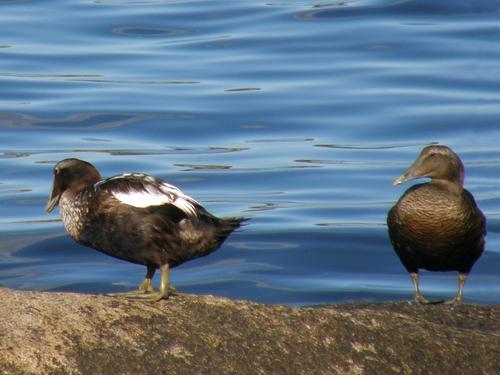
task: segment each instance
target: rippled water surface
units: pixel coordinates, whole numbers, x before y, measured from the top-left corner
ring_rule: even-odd
[[[393,187],[390,182],[412,162],[423,145],[436,141],[450,146],[462,157],[466,168],[466,185],[488,218],[487,250],[474,267],[464,292],[468,302],[500,303],[500,1],[435,1],[358,0],[346,1],[113,1],[52,1],[0,1],[0,283],[13,288],[101,293],[133,289],[144,277],[145,268],[120,261],[76,244],[65,233],[57,211],[50,215],[44,213],[54,162],[72,156],[93,162],[104,176],[134,171],[156,175],[176,184],[219,216],[243,215],[252,218],[245,228],[231,236],[221,249],[207,257],[188,262],[172,271],[173,284],[182,292],[216,295],[267,302],[299,305],[358,300],[396,300],[412,298],[411,281],[389,244],[385,222],[386,212],[408,186]],[[456,291],[456,273],[422,273],[422,291],[430,298],[451,297]]]

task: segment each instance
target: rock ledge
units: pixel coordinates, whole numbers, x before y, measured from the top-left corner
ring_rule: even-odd
[[[296,374],[500,374],[500,305],[418,306],[406,303],[353,303],[307,308],[267,305],[208,296],[179,294],[156,304],[131,301],[103,296],[61,293],[15,291],[0,287],[0,374]]]

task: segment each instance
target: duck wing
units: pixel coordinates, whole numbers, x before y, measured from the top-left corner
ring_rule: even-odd
[[[119,201],[124,204],[139,208],[147,208],[153,210],[181,211],[187,218],[197,218],[200,211],[204,211],[203,207],[193,198],[183,192],[175,186],[155,177],[143,174],[135,173],[117,175],[101,181],[94,185],[95,189],[111,195]]]

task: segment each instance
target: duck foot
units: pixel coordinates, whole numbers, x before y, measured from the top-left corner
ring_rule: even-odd
[[[420,298],[416,298],[412,301],[415,303],[421,304],[424,305],[433,305],[442,304],[446,302],[443,300],[438,300],[432,301],[428,300],[422,296],[418,297]]]
[[[440,304],[444,302],[444,300],[431,301],[426,299],[420,292],[419,285],[419,276],[418,272],[410,272],[410,274],[412,281],[414,289],[414,302],[420,304],[427,305]]]
[[[108,293],[104,294],[105,296],[112,297],[117,297],[134,298],[135,296],[144,295],[148,293],[152,293],[149,291],[138,290],[134,290],[132,291],[124,292]]]
[[[108,293],[104,294],[105,296],[112,297],[121,297],[129,299],[142,299],[153,294],[157,294],[161,292],[155,290],[151,288],[147,290],[140,289],[126,292]],[[168,295],[165,299],[172,295],[177,295],[177,289],[171,286],[168,290]]]
[[[155,268],[151,266],[148,267],[146,276],[143,281],[139,286],[137,290],[127,292],[109,293],[104,295],[114,297],[122,297],[133,300],[138,300],[155,302],[161,299],[167,299],[171,295],[175,295],[178,290],[169,284],[169,268],[168,264],[161,267],[162,275],[160,285],[160,291],[156,291],[152,286],[152,279],[155,272]]]
[[[441,304],[444,303],[444,300],[437,300],[433,301],[426,299],[418,290],[415,294],[414,300],[410,302],[412,302],[416,304],[429,305]]]
[[[444,302],[445,305],[449,305],[454,306],[462,305],[462,302],[463,304],[462,298],[458,298],[456,297],[452,299]]]
[[[450,300],[445,302],[446,305],[454,305],[452,306],[462,305],[463,301],[462,294],[463,296],[463,291],[466,279],[467,279],[468,274],[463,272],[458,274],[458,289],[457,294],[454,298]]]
[[[156,302],[162,299],[167,299],[172,294],[171,291],[175,292],[175,288],[170,286],[169,277],[169,264],[165,264],[160,267],[161,272],[160,289],[159,291],[150,291],[150,283],[148,283],[148,277],[144,280],[139,289],[146,289],[146,293],[130,295],[125,297],[134,300],[138,300],[148,302]]]
[[[140,301],[149,302],[155,302],[159,301],[163,299],[168,299],[170,295],[170,293],[164,293],[160,291],[156,291],[146,294],[138,294],[134,296],[127,296],[127,299]]]
[[[105,294],[106,296],[117,297],[125,297],[127,298],[132,297],[132,298],[136,296],[151,293],[155,291],[153,287],[152,286],[152,278],[154,274],[154,268],[152,272],[151,273],[149,267],[148,269],[148,273],[143,281],[139,286],[137,290],[135,290],[127,292],[122,292]]]

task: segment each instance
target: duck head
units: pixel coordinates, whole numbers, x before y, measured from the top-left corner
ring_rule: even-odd
[[[431,145],[423,148],[418,158],[404,173],[393,181],[393,185],[398,185],[410,180],[421,178],[430,178],[432,182],[451,184],[462,186],[464,178],[464,167],[462,162],[456,153],[452,151],[449,147],[442,145]]]
[[[59,161],[54,168],[54,175],[52,189],[46,208],[46,212],[49,213],[57,206],[63,193],[68,192],[72,194],[76,194],[99,181],[101,177],[99,173],[93,165],[85,161],[77,159],[72,158]]]

